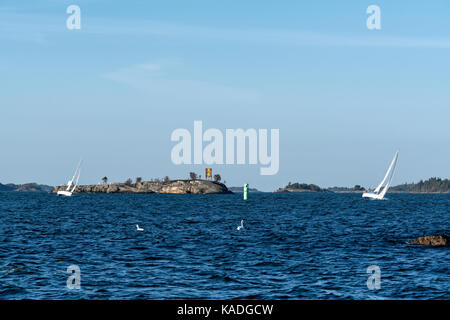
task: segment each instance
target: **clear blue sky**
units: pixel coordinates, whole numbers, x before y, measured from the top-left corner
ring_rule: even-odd
[[[138,176],[148,179],[154,177],[186,178],[191,170],[203,173],[205,166],[174,166],[170,159],[170,133],[177,128],[193,129],[193,120],[203,120],[204,128],[280,128],[280,170],[276,176],[259,176],[259,166],[213,166],[213,173],[219,172],[228,185],[247,184],[265,190],[274,190],[290,181],[312,183],[322,186],[374,186],[382,177],[396,149],[401,149],[394,184],[409,182],[434,176],[450,177],[450,111],[450,2],[444,0],[431,2],[415,1],[179,1],[27,1],[2,0],[0,4],[0,182],[62,184],[69,178],[81,155],[85,160],[80,183],[97,183],[105,174],[112,181],[121,181]],[[366,8],[372,4],[381,6],[382,30],[369,32],[366,27]],[[81,30],[68,30],[66,7],[75,3],[81,7]]]

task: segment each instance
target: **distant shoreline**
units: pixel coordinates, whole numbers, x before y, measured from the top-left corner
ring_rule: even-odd
[[[321,191],[302,190],[292,191],[280,191],[276,190],[278,191],[268,192],[271,193],[324,193],[345,194],[362,194],[367,191],[329,191],[331,190]],[[420,192],[400,191],[388,191],[388,194],[450,194],[450,191],[442,192]]]
[[[54,187],[52,186],[39,184],[35,183],[17,184],[1,184],[0,182],[0,192],[42,192],[47,193],[51,192]]]
[[[75,193],[173,193],[184,194],[235,193],[243,193],[243,187],[228,187],[224,184],[216,181],[197,179],[192,180],[174,179],[176,180],[156,181],[148,181],[102,184],[77,186]],[[449,179],[431,178],[425,181],[420,181],[417,183],[403,184],[391,187],[388,192],[392,194],[396,193],[409,194],[450,194],[450,183]],[[249,188],[249,193],[355,193],[360,194],[369,191],[358,185],[352,187],[334,187],[322,188],[314,184],[296,183],[292,184],[290,183],[286,186],[273,191],[261,191],[254,188]],[[65,190],[67,186],[52,186],[35,183],[17,184],[4,184],[0,183],[0,192],[33,192],[54,193],[60,190]]]
[[[408,184],[406,183],[391,187],[388,191],[388,193],[400,193],[423,194],[445,194],[450,193],[450,180],[433,177],[425,181],[421,180],[416,183],[412,183]],[[314,192],[353,193],[362,193],[370,191],[359,185],[355,185],[353,188],[345,187],[336,187],[322,188],[315,184],[299,183],[298,182],[294,183],[289,182],[285,187],[279,188],[276,192]]]
[[[242,193],[244,192],[243,187],[229,187],[228,189],[233,192],[238,193]],[[251,193],[261,193],[264,191],[261,191],[255,188],[248,188],[248,192]]]

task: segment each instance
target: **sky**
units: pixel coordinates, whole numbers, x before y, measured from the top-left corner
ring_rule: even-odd
[[[80,158],[84,159],[80,184],[98,183],[103,176],[119,182],[141,176],[144,180],[158,177],[187,178],[191,170],[203,175],[205,167],[212,167],[229,186],[241,186],[245,183],[264,191],[272,191],[291,182],[313,183],[323,187],[360,185],[373,188],[381,180],[396,150],[401,150],[393,184],[416,181],[434,176],[450,178],[449,160],[450,156],[450,61],[450,2],[437,0],[429,3],[420,1],[240,1],[130,1],[82,0],[78,1],[36,0],[22,1],[0,0],[0,183],[36,182],[53,185],[64,184],[71,176]],[[171,160],[171,151],[176,143],[169,140],[174,129],[184,128],[192,132],[195,120],[202,120],[204,129],[215,128],[225,133],[226,129],[280,129],[279,172],[274,175],[260,175],[260,165],[174,165]],[[67,7],[74,4],[81,8],[81,30],[70,30],[66,27]],[[366,8],[374,4],[381,8],[381,30],[368,30]]]

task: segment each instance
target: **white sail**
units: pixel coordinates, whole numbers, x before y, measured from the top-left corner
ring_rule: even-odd
[[[362,197],[365,198],[375,199],[379,200],[383,199],[389,188],[391,184],[394,175],[396,164],[397,164],[398,156],[399,151],[397,151],[384,177],[382,181],[373,192],[369,192],[363,193]],[[388,182],[384,187],[380,193],[380,191],[384,184],[388,178],[389,176],[389,180]]]
[[[68,181],[66,190],[62,191],[62,190],[57,192],[57,195],[71,196],[78,184],[79,179],[81,170],[82,159],[80,159],[80,161],[77,167],[71,180]],[[74,183],[75,180],[75,185]]]
[[[79,179],[81,171],[81,168],[79,168],[78,171],[78,173],[75,184],[72,189],[71,192],[72,194],[76,188],[78,184]]]
[[[382,181],[381,182],[374,191],[374,193],[379,193],[379,192],[386,181],[395,163],[398,156],[398,151],[397,151],[386,173]]]
[[[82,160],[81,158],[79,163],[77,167],[71,180],[68,181],[66,191],[69,191],[72,186],[76,176],[77,176],[77,174],[81,166]]]
[[[383,199],[389,188],[391,184],[395,171],[395,167],[397,162],[397,158],[398,152],[397,152],[394,163],[393,164],[392,172],[388,182],[380,194],[380,198]]]

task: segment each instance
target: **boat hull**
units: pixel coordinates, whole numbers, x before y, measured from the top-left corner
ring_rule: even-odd
[[[63,190],[62,191],[58,191],[57,194],[57,195],[64,196],[72,196],[72,192]]]
[[[383,198],[383,196],[379,194],[368,192],[367,193],[363,193],[362,197],[365,198],[373,199],[378,200],[384,199]]]

